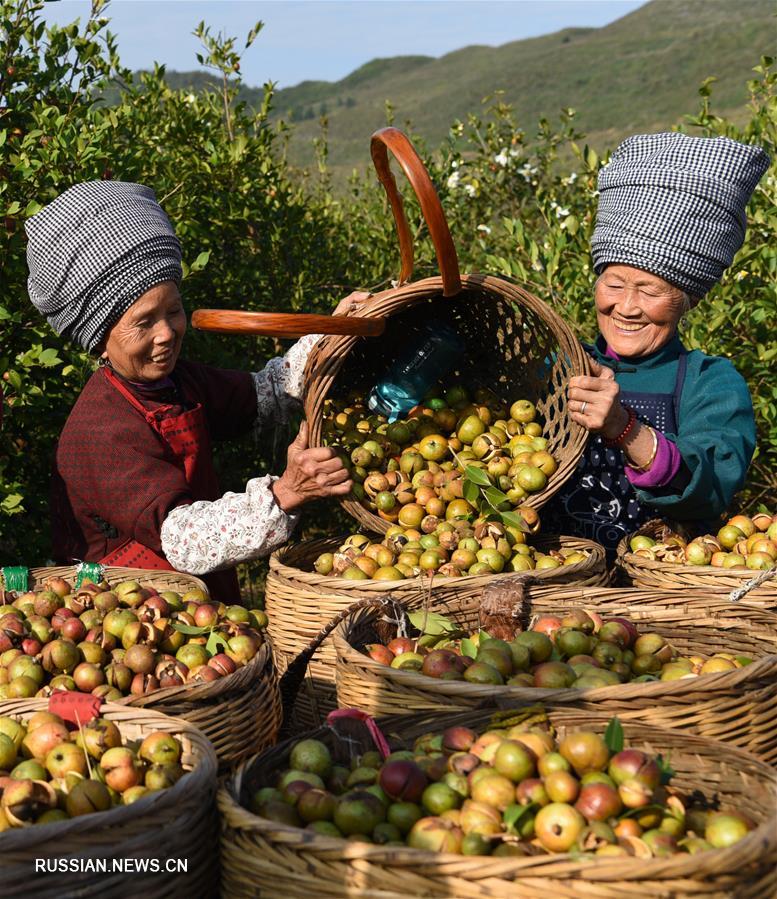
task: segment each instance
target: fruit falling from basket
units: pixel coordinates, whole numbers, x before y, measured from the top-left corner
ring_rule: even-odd
[[[172,787],[185,773],[181,764],[182,746],[177,737],[165,732],[154,732],[137,741],[124,740],[117,724],[105,718],[95,718],[75,730],[69,730],[62,718],[48,711],[38,711],[25,720],[8,716],[0,717],[0,797],[0,831],[66,820],[121,805],[129,805],[147,794]]]
[[[729,519],[716,535],[703,535],[688,541],[673,532],[660,540],[638,533],[629,540],[630,551],[641,558],[681,565],[710,566],[725,569],[767,570],[777,566],[777,514],[758,513],[752,517],[737,515]]]
[[[64,578],[51,576],[38,591],[5,595],[6,604],[0,607],[0,699],[25,698],[50,695],[53,690],[89,692],[108,701],[170,687],[211,682],[232,673],[253,659],[263,642],[261,630],[268,623],[263,612],[211,602],[202,591],[194,589],[183,595],[142,586],[136,581],[124,581],[113,586],[86,581],[77,589]]]
[[[323,435],[325,443],[337,449],[352,475],[354,497],[383,520],[430,533],[437,522],[494,518],[522,530],[534,528],[536,512],[527,524],[522,504],[531,494],[542,491],[559,466],[551,453],[533,402],[520,398],[508,406],[486,388],[471,392],[461,384],[434,388],[406,417],[390,422],[386,415],[370,410],[363,394],[354,391],[343,401],[326,400],[324,408]]]
[[[529,630],[516,633],[511,641],[492,638],[485,630],[467,634],[442,614],[417,611],[408,614],[409,621],[420,634],[414,637],[396,637],[385,644],[375,643],[364,646],[364,653],[381,664],[443,680],[452,680],[484,685],[503,685],[552,689],[592,689],[630,682],[637,683],[675,680],[731,671],[751,663],[751,658],[722,651],[709,657],[681,654],[660,634],[653,632],[640,633],[636,625],[625,616],[603,620],[598,613],[576,610],[561,617],[545,616],[538,618]]]
[[[338,765],[324,742],[308,738],[295,744],[274,786],[260,788],[248,803],[255,814],[285,825],[303,827],[318,834],[360,842],[406,846],[423,851],[502,856],[573,852],[615,856],[662,857],[728,847],[744,837],[755,825],[738,810],[694,808],[690,798],[671,788],[671,768],[664,760],[638,748],[623,748],[623,734],[617,721],[612,721],[604,738],[595,732],[571,731],[560,737],[529,719],[511,726],[509,721],[480,734],[463,725],[419,737],[411,749],[399,749],[383,760],[377,751],[353,757],[349,767]]]

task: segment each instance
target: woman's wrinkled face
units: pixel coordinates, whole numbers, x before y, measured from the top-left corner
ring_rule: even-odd
[[[675,335],[681,316],[688,308],[688,298],[682,291],[655,275],[629,265],[613,264],[608,266],[596,282],[595,299],[599,329],[606,342],[619,356],[640,357],[649,355],[660,349]]]
[[[187,321],[177,284],[167,280],[152,288],[141,296],[111,328],[101,355],[109,360],[114,370],[127,379],[137,382],[152,382],[168,376],[173,370],[179,355]]]

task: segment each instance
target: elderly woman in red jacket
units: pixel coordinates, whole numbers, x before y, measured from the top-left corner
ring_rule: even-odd
[[[180,243],[150,188],[124,182],[90,182],[73,186],[27,222],[30,298],[56,331],[98,356],[99,364],[71,411],[57,446],[52,484],[53,552],[58,563],[82,560],[145,568],[172,569],[203,576],[216,598],[233,601],[238,598],[235,564],[266,555],[290,538],[304,504],[318,498],[343,496],[351,490],[348,472],[330,448],[307,448],[305,425],[289,448],[286,471],[279,477],[265,475],[249,479],[243,493],[221,493],[213,464],[212,443],[235,438],[254,428],[271,428],[284,421],[301,396],[303,366],[317,337],[302,338],[283,358],[273,359],[258,373],[223,370],[179,359],[187,321],[179,290],[182,275]]]

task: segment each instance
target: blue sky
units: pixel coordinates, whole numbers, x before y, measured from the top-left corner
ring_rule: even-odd
[[[390,0],[271,0],[267,2],[244,0],[113,0],[104,14],[111,19],[110,30],[117,35],[122,63],[133,69],[150,68],[155,61],[178,71],[196,69],[197,40],[190,34],[199,21],[204,20],[213,30],[239,37],[241,47],[245,36],[257,19],[266,23],[263,31],[244,56],[241,68],[245,83],[258,86],[271,79],[283,88],[307,80],[338,80],[373,58],[413,54],[436,56],[473,44],[494,46],[571,27],[600,27],[641,7],[647,0]],[[46,4],[45,19],[61,24],[89,16],[90,0],[60,0]]]

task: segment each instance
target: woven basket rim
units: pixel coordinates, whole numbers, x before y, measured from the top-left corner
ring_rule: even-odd
[[[590,371],[588,358],[580,342],[568,324],[545,302],[520,285],[496,276],[478,273],[461,274],[461,292],[470,290],[498,295],[529,308],[546,323],[557,345],[564,343],[572,375],[587,375]],[[326,337],[314,349],[305,369],[305,392],[304,401],[306,417],[311,424],[311,446],[320,445],[320,413],[323,396],[311,400],[310,387],[313,380],[310,373],[320,359],[331,360],[336,367],[327,387],[326,396],[342,366],[342,362],[357,342],[357,337]],[[435,276],[385,290],[371,297],[369,302],[357,314],[361,317],[387,317],[433,296],[442,295],[443,282],[441,277]],[[557,471],[551,476],[544,490],[528,496],[522,504],[536,509],[540,508],[572,477],[584,450],[588,436],[586,429],[568,418],[570,440],[562,454]],[[374,531],[385,531],[390,525],[356,500],[343,499],[340,505],[358,521],[370,522]]]
[[[536,868],[555,862],[567,862],[567,880],[579,875],[592,880],[636,880],[665,879],[698,875],[700,859],[715,853],[717,874],[734,872],[740,869],[742,853],[750,852],[761,857],[771,857],[777,850],[777,772],[750,754],[725,744],[718,744],[724,755],[729,753],[747,765],[756,765],[775,795],[775,808],[769,818],[732,846],[700,853],[648,859],[629,858],[628,870],[613,864],[617,859],[596,858],[580,860],[567,853],[523,858],[499,859],[501,872],[519,875],[524,868]],[[492,862],[490,856],[468,858],[457,854],[425,852],[421,850],[357,843],[270,821],[252,813],[238,802],[243,774],[265,753],[260,753],[241,763],[231,775],[219,784],[217,801],[223,824],[230,827],[228,818],[236,814],[240,817],[239,829],[261,833],[272,839],[276,833],[281,840],[305,833],[304,849],[337,854],[341,860],[363,859],[369,862],[391,864],[397,862],[397,854],[408,855],[414,868],[445,866],[449,869],[457,866],[466,867],[466,862],[478,860],[484,865]],[[695,748],[714,745],[716,741],[679,731],[649,726],[650,742],[666,745],[678,737],[689,746],[684,755],[690,756]],[[413,718],[428,719],[428,714],[382,720],[396,730]],[[623,726],[626,735],[648,729],[645,725],[626,721]],[[447,724],[462,713],[442,713],[434,716]],[[591,712],[592,727],[601,726],[607,716]],[[290,746],[299,738],[292,738],[277,745],[275,751]],[[489,715],[496,710],[469,710],[468,718],[480,711]],[[552,721],[554,715],[569,710],[548,709]],[[616,869],[619,876],[611,878],[610,872]],[[326,728],[319,728],[311,737],[323,732]]]
[[[661,560],[654,560],[639,556],[630,550],[629,541],[637,535],[650,535],[657,524],[649,523],[636,531],[621,538],[616,549],[616,562],[623,567],[630,566],[634,568],[649,571],[657,578],[663,578],[668,582],[676,582],[682,579],[698,581],[700,586],[708,587],[712,584],[718,584],[723,588],[740,586],[758,575],[760,570],[741,568],[724,569],[711,566],[696,566],[665,562]],[[763,582],[756,589],[777,593],[777,580]]]
[[[135,580],[142,578],[152,583],[162,577],[175,579],[179,577],[187,581],[191,581],[192,586],[201,589],[209,596],[209,591],[206,583],[196,576],[175,570],[149,569],[134,568],[121,566],[103,566],[103,575],[106,580],[120,577]],[[76,576],[78,565],[71,565],[34,567],[29,569],[29,574],[36,582],[52,576]]]
[[[583,561],[548,569],[530,570],[522,572],[504,571],[497,573],[456,577],[437,577],[425,578],[421,576],[394,581],[352,580],[309,572],[291,565],[284,559],[292,553],[308,554],[342,542],[349,534],[312,540],[288,543],[270,555],[270,569],[280,577],[293,578],[309,585],[338,587],[342,588],[349,585],[358,585],[358,589],[365,589],[380,593],[389,593],[398,589],[416,587],[424,592],[435,587],[454,586],[463,582],[470,588],[493,583],[497,578],[525,576],[550,581],[561,573],[574,575],[587,571],[605,563],[605,551],[601,545],[593,541],[567,535],[545,535],[536,537],[534,542],[557,540],[561,543],[566,540],[584,544],[590,555]]]
[[[352,615],[336,627],[331,635],[338,660],[361,665],[375,676],[395,682],[399,685],[445,696],[490,700],[497,696],[521,702],[535,702],[552,701],[556,703],[618,699],[659,698],[688,692],[688,682],[684,679],[633,684],[623,684],[587,689],[564,688],[558,689],[471,684],[465,681],[444,681],[415,672],[395,669],[378,662],[360,652],[350,640],[354,628],[365,621],[380,616],[382,610],[366,609]],[[711,690],[726,688],[743,688],[748,682],[768,677],[777,678],[777,614],[766,612],[757,607],[738,606],[734,611],[738,614],[743,611],[773,619],[774,652],[768,653],[740,669],[696,676],[691,680],[695,691],[699,684]],[[630,608],[626,599],[621,607],[615,606],[610,614],[624,614]],[[686,622],[687,627],[704,626],[704,620],[697,618]],[[720,603],[718,611],[732,611],[729,606]],[[666,610],[658,608],[653,614],[658,619]],[[696,611],[710,611],[710,604],[706,603]],[[624,591],[614,589],[606,592],[623,596]],[[605,592],[606,588],[587,588],[592,592]],[[727,624],[728,631],[733,625]]]
[[[133,718],[151,718],[146,729],[150,732],[154,727],[187,737],[197,752],[197,764],[168,789],[151,792],[129,805],[120,805],[103,812],[88,814],[67,820],[21,828],[13,828],[0,834],[0,849],[32,849],[35,843],[45,842],[74,831],[85,834],[143,817],[157,805],[173,806],[196,790],[216,782],[217,764],[215,751],[201,730],[184,719],[174,717],[152,710],[136,711],[134,717],[127,707],[116,703],[104,703],[99,709],[99,716],[114,720],[121,731],[121,724],[138,724]],[[25,700],[6,700],[0,703],[0,715],[20,716],[48,710],[48,699],[29,699]],[[30,839],[41,834],[43,839]]]

